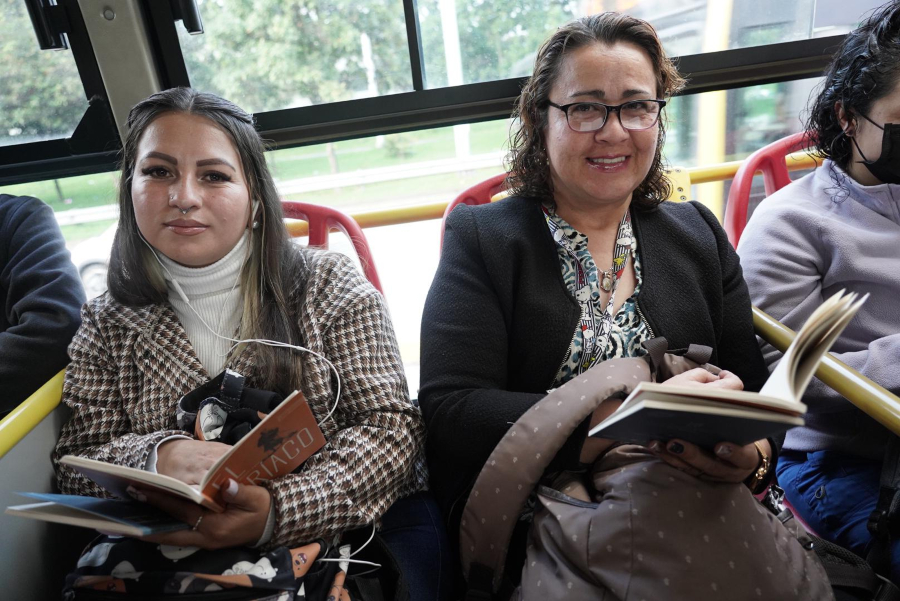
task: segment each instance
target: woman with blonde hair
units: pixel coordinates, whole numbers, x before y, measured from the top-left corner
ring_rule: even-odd
[[[136,488],[133,492],[193,527],[151,538],[155,543],[208,550],[241,547],[268,549],[324,539],[330,542],[344,532],[381,522],[384,541],[396,550],[401,567],[414,592],[439,558],[440,549],[422,492],[425,488],[424,427],[418,408],[411,403],[390,319],[381,294],[341,255],[304,249],[292,243],[284,226],[281,203],[265,161],[264,146],[249,114],[222,98],[183,87],[162,91],[136,104],[129,116],[119,190],[120,219],[110,263],[108,292],[84,305],[82,324],[69,350],[72,360],[66,376],[62,401],[71,409],[53,458],[69,454],[154,471],[194,485],[229,447],[222,443],[196,439],[178,425],[178,399],[226,369],[242,374],[247,386],[284,395],[301,389],[327,441],[297,472],[257,485],[232,483],[224,490],[225,512],[219,513]],[[101,496],[109,493],[73,469],[57,462],[59,486],[66,493]],[[409,551],[409,534],[429,530]],[[403,498],[404,509],[386,517],[387,509]]]

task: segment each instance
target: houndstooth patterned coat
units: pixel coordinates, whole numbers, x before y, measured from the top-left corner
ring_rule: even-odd
[[[328,444],[306,462],[303,471],[265,484],[273,495],[277,524],[268,546],[293,545],[375,522],[395,500],[426,488],[427,475],[423,454],[425,430],[419,410],[409,401],[406,382],[390,319],[380,294],[361,276],[345,256],[322,252],[313,263],[304,298],[298,290],[292,294],[305,346],[328,357],[341,375],[341,399],[332,418],[322,426]],[[177,430],[175,412],[180,397],[209,379],[172,308],[167,304],[133,307],[122,306],[106,294],[87,303],[82,310],[82,324],[68,350],[72,360],[65,377],[63,401],[73,412],[63,429],[53,457],[62,493],[108,497],[101,487],[57,461],[62,455],[71,454],[143,469],[151,449],[165,436],[184,433]],[[302,388],[318,421],[334,404],[333,378],[325,361],[304,352]],[[253,386],[254,352],[251,344],[238,356],[228,358],[227,366],[247,376],[247,386]]]

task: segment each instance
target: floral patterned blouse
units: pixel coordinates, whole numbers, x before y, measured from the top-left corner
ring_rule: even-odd
[[[557,245],[557,252],[564,281],[569,291],[579,302],[583,317],[587,311],[592,311],[595,322],[600,323],[606,310],[606,303],[601,303],[600,273],[588,249],[588,237],[576,230],[555,212],[555,205],[544,203],[545,212],[551,232],[556,229],[565,237],[587,276],[589,295],[579,294],[577,287],[577,272],[575,260],[561,243]],[[637,311],[636,299],[642,284],[641,264],[636,239],[632,236],[633,262],[636,278],[635,290],[615,314],[606,346],[596,358],[595,364],[612,358],[641,356],[646,352],[640,344],[650,337],[647,326]],[[594,332],[584,333],[582,326],[583,318],[577,326],[568,350],[554,380],[553,387],[558,387],[583,371],[582,365],[587,339]]]

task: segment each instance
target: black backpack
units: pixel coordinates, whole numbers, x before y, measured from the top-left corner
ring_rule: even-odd
[[[779,487],[772,485],[763,504],[769,509],[776,512],[780,521],[793,533],[804,548],[814,550],[827,575],[836,601],[900,601],[900,589],[883,574],[888,574],[889,562],[883,563],[882,557],[887,557],[886,546],[889,542],[889,537],[876,538],[876,543],[869,555],[869,561],[874,557],[881,563],[882,570],[877,571],[870,562],[846,549],[810,533],[795,519],[791,510],[782,506],[783,493]],[[870,531],[873,525],[870,517]],[[879,512],[878,507],[872,516]]]

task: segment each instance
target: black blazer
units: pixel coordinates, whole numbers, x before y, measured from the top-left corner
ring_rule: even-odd
[[[580,316],[579,305],[564,284],[555,247],[538,200],[514,197],[478,207],[458,206],[447,219],[441,260],[425,305],[421,335],[421,382],[419,400],[428,429],[427,447],[432,488],[448,521],[452,541],[458,537],[458,522],[467,493],[488,456],[513,422],[547,393],[564,358]],[[632,221],[641,258],[643,283],[636,301],[654,336],[664,336],[673,350],[694,343],[714,348],[711,362],[740,376],[747,390],[759,390],[768,375],[753,330],[749,295],[736,254],[714,215],[700,203],[664,203],[654,210],[633,210]],[[552,467],[575,466],[586,432],[586,422],[557,457]]]

